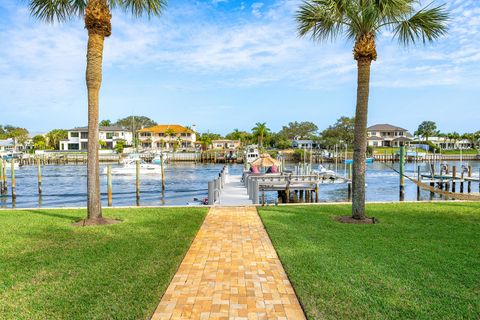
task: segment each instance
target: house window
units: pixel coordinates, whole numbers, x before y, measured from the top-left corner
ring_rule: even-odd
[[[376,140],[374,143],[373,141],[373,146],[376,147],[378,147],[378,143]]]
[[[107,134],[106,132],[106,139],[112,139],[114,135],[112,132],[108,132]]]
[[[88,142],[81,142],[81,148],[79,149],[84,150],[88,149]]]
[[[149,132],[141,132],[140,135],[142,137],[150,137],[151,135],[151,133]]]
[[[88,139],[88,132],[81,132],[81,139]]]
[[[164,137],[164,133],[159,133],[158,136],[160,137]]]
[[[68,150],[79,150],[79,144],[75,143],[69,143],[68,146]],[[77,135],[78,137],[78,132]]]
[[[79,137],[79,133],[77,132],[71,132],[70,135],[72,138],[78,138]]]

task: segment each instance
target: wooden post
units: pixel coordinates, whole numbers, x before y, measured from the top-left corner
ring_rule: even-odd
[[[470,193],[471,193],[471,180],[469,180],[467,184],[467,192]],[[471,178],[472,176],[472,167],[470,166],[468,166],[468,177]]]
[[[460,193],[463,193],[464,191],[464,174],[463,167],[462,165],[461,176],[460,189]]]
[[[421,174],[420,170],[421,166],[419,166],[421,165],[417,166],[417,179],[420,184],[421,181]],[[417,201],[419,201],[420,200],[421,190],[420,186],[417,185]]]
[[[315,202],[318,203],[319,201],[319,186],[317,181],[315,188]]]
[[[404,201],[405,192],[404,187],[405,182],[404,181],[404,174],[405,148],[403,143],[401,143],[400,148],[400,157],[399,161],[400,165],[400,191],[400,201]]]
[[[4,175],[3,166],[3,159],[0,158],[0,195],[3,195],[4,193],[4,182],[3,173]]]
[[[140,199],[140,161],[138,160],[136,160],[136,196],[137,206],[139,205]]]
[[[164,193],[165,189],[165,182],[164,167],[163,158],[163,154],[162,152],[160,159],[161,168],[162,182],[162,193]]]
[[[111,165],[108,165],[107,168],[107,196],[108,206],[111,207],[112,205],[112,184],[111,169]]]
[[[40,158],[37,158],[37,167],[38,185],[38,193],[41,194],[42,194],[42,176],[41,167]]]
[[[13,158],[10,163],[11,165],[11,186],[12,200],[15,200],[16,198],[16,188],[15,173],[14,164]]]
[[[456,168],[455,164],[452,168],[452,192],[456,192],[456,185],[455,181],[456,177]]]

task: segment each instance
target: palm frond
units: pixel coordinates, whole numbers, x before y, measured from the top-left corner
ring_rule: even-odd
[[[122,9],[126,12],[130,12],[134,17],[139,17],[145,15],[149,17],[154,16],[160,16],[167,5],[167,0],[110,0],[111,7],[118,7]]]
[[[448,29],[446,24],[449,19],[449,14],[444,5],[431,8],[426,7],[413,14],[413,15],[403,20],[397,21],[394,29],[395,35],[403,45],[415,44],[419,39],[424,43],[433,41],[433,40],[437,39],[446,34]]]
[[[51,23],[55,21],[61,22],[83,14],[85,8],[86,2],[85,0],[29,0],[29,4],[28,4],[30,12],[35,18]]]
[[[299,36],[304,36],[310,32],[312,39],[319,41],[326,40],[330,38],[333,39],[338,36],[342,32],[345,25],[344,17],[348,4],[346,0],[311,0],[307,1],[304,1],[297,13],[296,18],[298,25],[298,30]]]

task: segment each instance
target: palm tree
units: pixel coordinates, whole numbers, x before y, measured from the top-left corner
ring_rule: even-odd
[[[38,19],[51,23],[55,21],[63,22],[75,17],[83,17],[88,34],[86,73],[86,83],[88,95],[88,149],[87,174],[88,212],[87,221],[91,224],[101,223],[103,219],[101,210],[100,195],[99,160],[98,156],[99,142],[99,93],[102,80],[102,66],[104,39],[111,35],[111,8],[117,8],[131,12],[136,18],[145,14],[149,16],[160,15],[166,4],[166,0],[61,0],[29,0],[29,6],[31,14]]]
[[[264,139],[266,136],[270,131],[271,130],[267,127],[265,122],[263,123],[259,123],[259,122],[254,125],[256,125],[252,130],[253,135],[258,138],[258,142],[260,147],[264,147],[263,146]]]
[[[435,40],[446,33],[447,27],[448,14],[443,6],[432,7],[428,6],[416,11],[419,0],[307,0],[301,5],[296,17],[299,35],[303,36],[310,34],[312,39],[318,41],[324,41],[344,35],[347,39],[353,42],[353,57],[357,62],[357,97],[355,119],[353,180],[352,218],[361,220],[365,218],[365,164],[367,141],[367,117],[369,93],[370,71],[371,63],[377,59],[376,38],[383,30],[393,32],[394,36],[404,45],[414,44],[418,41],[425,43]]]

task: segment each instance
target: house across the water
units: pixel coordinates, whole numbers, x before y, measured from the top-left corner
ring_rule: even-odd
[[[163,150],[184,149],[195,149],[196,135],[194,127],[192,125],[192,129],[176,124],[164,124],[142,129],[138,131],[139,135],[140,144],[143,149]]]
[[[367,128],[368,142],[368,146],[375,147],[398,147],[402,143],[407,144],[412,141],[413,136],[406,129],[396,126],[388,124],[377,124]]]
[[[124,141],[126,145],[132,145],[133,140],[133,136],[132,132],[124,128],[120,127],[111,126],[107,127],[101,126],[99,129],[99,140],[104,144],[101,148],[110,149],[114,149],[116,145],[119,141]],[[87,150],[88,146],[88,127],[78,127],[68,131],[68,139],[60,141],[60,150],[68,151],[73,150]]]

